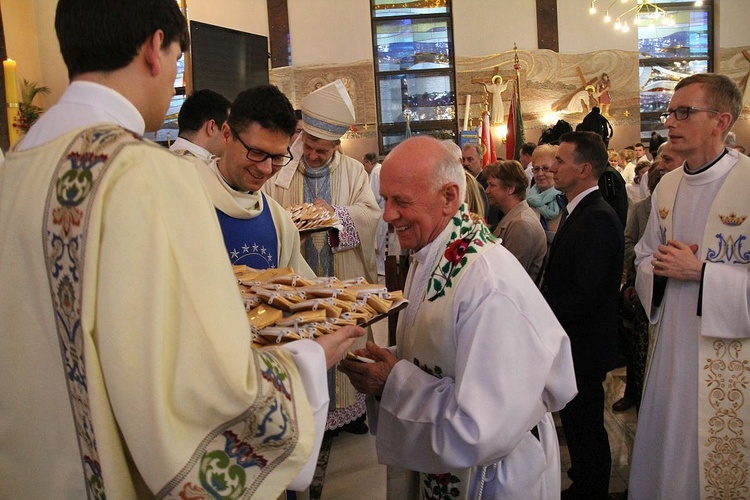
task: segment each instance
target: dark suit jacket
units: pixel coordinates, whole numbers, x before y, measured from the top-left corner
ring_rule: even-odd
[[[617,365],[617,331],[618,298],[623,266],[624,242],[624,231],[616,213],[597,190],[585,196],[557,231],[549,252],[549,257],[541,288],[543,295],[570,338],[574,364],[577,375],[602,376]]]

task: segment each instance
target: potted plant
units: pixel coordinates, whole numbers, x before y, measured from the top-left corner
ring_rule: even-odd
[[[21,88],[21,101],[19,104],[19,113],[13,125],[20,133],[24,134],[38,118],[44,110],[33,103],[34,98],[39,94],[50,94],[50,89],[45,86],[40,86],[35,82],[30,82],[24,79]]]

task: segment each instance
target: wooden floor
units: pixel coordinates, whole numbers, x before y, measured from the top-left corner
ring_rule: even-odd
[[[393,500],[403,498],[399,493],[398,485],[393,485],[390,494],[387,490],[387,471],[385,466],[378,464],[375,448],[375,437],[370,435],[354,435],[343,432],[333,438],[328,463],[322,483],[321,500],[363,499],[382,500],[387,498]],[[611,411],[611,405],[621,397],[624,389],[625,369],[620,367],[609,374],[605,382],[606,401],[605,410],[605,425],[608,432],[612,457],[612,467],[610,485],[611,499],[627,498],[623,493],[627,487],[634,434],[636,427],[636,416],[634,408],[618,413]],[[570,483],[566,473],[569,466],[569,459],[566,446],[562,437],[561,447],[562,489],[566,488]],[[378,345],[384,345],[385,334],[384,325],[376,324],[372,332]],[[555,420],[558,425],[558,435],[562,436],[559,420],[555,414]]]

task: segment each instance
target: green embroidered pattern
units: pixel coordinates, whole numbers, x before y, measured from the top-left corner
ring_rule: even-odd
[[[108,125],[95,127],[83,131],[74,137],[57,165],[48,190],[43,223],[43,240],[48,279],[60,346],[60,351],[80,453],[88,499],[106,499],[102,467],[99,460],[94,426],[89,398],[82,307],[84,260],[87,243],[89,219],[97,190],[114,157],[121,148],[132,143],[142,143],[142,139],[133,133],[118,127]]]
[[[44,221],[45,254],[52,301],[54,306],[62,357],[87,488],[87,498],[105,500],[103,472],[99,461],[88,393],[81,308],[84,261],[89,220],[96,193],[108,168],[123,148],[133,144],[163,151],[158,145],[145,141],[138,135],[113,125],[103,125],[84,130],[73,139],[58,165],[48,192]],[[297,405],[289,372],[271,351],[253,351],[253,365],[256,371],[257,394],[243,413],[211,430],[198,445],[185,465],[155,497],[203,499],[214,498],[240,499],[254,497],[273,472],[280,469],[297,448],[300,440]]]
[[[201,458],[199,467],[202,488],[202,492],[198,488],[183,490],[183,493],[190,490],[194,496],[199,490],[202,496],[195,496],[191,498],[213,498],[236,499],[242,498],[246,491],[247,475],[244,468],[236,463],[235,459],[223,450],[214,450],[204,454]]]
[[[497,240],[480,218],[468,211],[466,204],[463,204],[456,215],[452,219],[453,230],[443,255],[429,278],[426,297],[428,301],[433,301],[445,295],[445,289],[452,287],[452,279],[457,276],[468,262],[467,254],[477,253],[477,247],[482,247],[487,244],[495,244]]]

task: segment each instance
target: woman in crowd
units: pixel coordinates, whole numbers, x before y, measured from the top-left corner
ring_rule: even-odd
[[[612,150],[608,152],[608,161],[610,166],[611,166],[621,174],[623,169],[620,165],[620,154],[616,151]]]
[[[526,198],[528,203],[540,216],[540,222],[548,234],[548,238],[554,235],[560,222],[560,206],[556,196],[562,193],[554,187],[553,175],[550,171],[550,166],[554,163],[557,150],[557,146],[549,144],[537,146],[532,156],[532,171],[535,183],[529,191]]]
[[[628,185],[632,184],[635,174],[635,165],[634,161],[635,155],[633,150],[629,149],[622,149],[619,154],[619,162],[620,172],[627,186]]]

